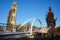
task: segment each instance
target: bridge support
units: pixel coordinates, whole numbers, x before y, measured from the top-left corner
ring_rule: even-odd
[[[28,29],[30,29],[29,32],[30,32],[29,35],[32,35],[33,33],[33,28],[35,20],[37,20],[41,25],[42,22],[37,18],[32,18],[26,21],[22,24],[20,25],[21,26],[16,29],[20,30],[18,29],[23,27],[22,26],[26,24],[28,22],[32,20],[31,27]],[[23,28],[23,30],[24,30],[24,29]]]
[[[36,18],[34,18],[31,25],[31,34],[30,32],[31,36],[33,31],[32,28],[33,30],[33,25]]]

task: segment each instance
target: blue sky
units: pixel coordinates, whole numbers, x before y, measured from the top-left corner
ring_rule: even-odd
[[[46,20],[46,14],[48,13],[48,9],[50,5],[52,7],[52,11],[53,11],[55,15],[55,19],[57,16],[57,19],[56,26],[60,26],[60,0],[16,0],[18,8],[17,11],[17,15],[16,20],[17,24],[23,23],[24,22],[28,19],[37,17],[38,18],[42,21],[44,26],[47,26],[46,22],[45,18]],[[15,0],[0,0],[0,23],[7,23],[7,19],[9,11],[11,8],[14,1]],[[39,25],[39,22],[36,22],[36,25]]]

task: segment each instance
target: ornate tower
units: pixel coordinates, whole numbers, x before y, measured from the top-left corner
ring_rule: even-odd
[[[16,18],[17,6],[16,2],[13,2],[12,8],[10,9],[7,22],[7,30],[14,32],[15,30],[15,26],[16,28],[15,24],[16,26]]]

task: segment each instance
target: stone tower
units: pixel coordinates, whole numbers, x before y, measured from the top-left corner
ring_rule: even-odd
[[[5,28],[9,31],[14,32],[16,31],[15,27],[16,28],[15,24],[16,26],[16,18],[17,6],[16,2],[13,2],[12,8],[10,9],[7,22],[7,28]]]

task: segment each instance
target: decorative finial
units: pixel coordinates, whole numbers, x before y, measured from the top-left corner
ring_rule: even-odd
[[[15,2],[14,0],[12,7],[12,8],[16,8],[17,6],[16,0]]]
[[[16,1],[14,1],[13,4],[16,4]]]

